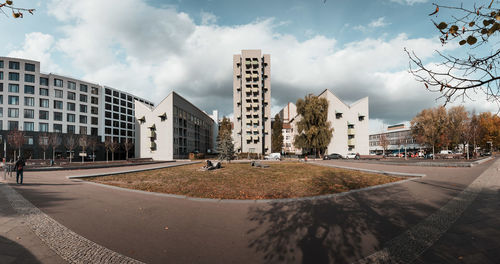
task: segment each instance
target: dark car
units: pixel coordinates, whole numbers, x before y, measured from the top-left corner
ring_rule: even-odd
[[[323,160],[337,159],[341,159],[343,158],[342,155],[341,155],[337,153],[331,153],[333,154],[325,155],[323,158]]]

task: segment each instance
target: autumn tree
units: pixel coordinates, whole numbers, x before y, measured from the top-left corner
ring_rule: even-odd
[[[500,117],[490,112],[486,112],[479,114],[478,119],[479,123],[480,145],[482,149],[488,149],[491,147],[489,143],[490,141],[493,146],[500,146]]]
[[[224,116],[219,126],[218,137],[217,135],[218,139],[222,135],[228,132],[231,133],[232,131],[232,127],[230,119]]]
[[[282,131],[283,129],[283,123],[280,118],[279,114],[276,114],[272,129],[272,134],[271,139],[272,143],[271,146],[272,152],[277,153],[281,152],[283,144],[283,140],[284,140]]]
[[[477,155],[477,145],[479,142],[480,131],[480,127],[478,115],[474,113],[472,113],[469,121],[467,125],[467,133],[469,145],[471,142],[473,146],[473,154],[475,158]]]
[[[451,42],[458,43],[461,47],[463,56],[451,55],[436,51],[442,63],[436,65],[427,65],[413,52],[406,50],[410,60],[410,72],[415,76],[417,81],[422,82],[428,91],[440,92],[446,103],[459,98],[463,100],[468,98],[471,93],[483,92],[489,101],[499,101],[500,77],[498,70],[500,55],[500,51],[496,37],[500,29],[500,13],[498,1],[490,0],[486,1],[482,0],[480,5],[468,6],[448,6],[435,4],[435,11],[429,15],[438,17],[442,10],[446,10],[453,14],[437,22],[433,20],[435,26],[440,35],[441,44],[446,45]]]
[[[469,119],[469,115],[464,106],[457,106],[451,107],[448,111],[448,137],[450,141],[452,148],[455,148],[462,144],[463,144],[465,152],[465,146],[468,142],[467,131],[467,127]]]
[[[297,130],[298,134],[294,137],[294,146],[306,150],[310,150],[318,156],[324,152],[331,140],[333,131],[331,124],[327,119],[328,107],[328,102],[325,98],[321,98],[310,94],[303,99],[300,99],[296,102],[297,112],[302,118],[297,122]]]
[[[134,145],[131,139],[127,138],[123,141],[122,145],[123,143],[123,148],[125,149],[126,153],[126,159],[130,158],[129,157],[129,152],[133,147]]]
[[[9,144],[14,150],[14,160],[17,160],[17,156],[20,156],[21,154],[21,147],[23,146],[24,142],[24,136],[25,136],[24,132],[17,129],[16,129],[9,131],[9,132],[7,136],[7,140]],[[16,150],[18,150],[17,155],[16,154]]]
[[[57,147],[61,145],[62,142],[61,137],[58,133],[51,133],[49,137],[49,143],[52,148],[53,152],[53,158],[51,159],[55,160],[55,151]]]
[[[385,133],[381,133],[383,134],[380,134],[379,143],[381,147],[382,145],[383,155],[384,157],[386,154],[387,149],[390,143]]]
[[[88,147],[90,142],[89,141],[89,137],[85,134],[81,134],[83,135],[80,135],[78,142],[81,149],[82,155],[82,163],[84,163],[84,158],[86,154],[86,151]]]
[[[69,159],[70,164],[73,158],[74,149],[76,148],[77,143],[77,139],[75,135],[74,134],[70,134],[66,136],[65,137],[64,145],[67,150],[70,153],[68,159],[69,157]]]
[[[230,130],[226,130],[221,134],[220,134],[217,140],[217,150],[219,154],[218,159],[221,160],[225,160],[229,162],[234,159],[235,155],[234,146],[232,137],[231,132]]]
[[[43,152],[43,158],[45,161],[46,157],[46,152],[49,146],[49,137],[46,133],[42,133],[44,134],[39,135],[38,140],[38,145],[42,148]]]
[[[7,0],[3,2],[0,2],[0,11],[8,17],[7,12],[6,14],[5,9],[9,9],[10,11],[8,12],[12,12],[12,16],[15,18],[23,18],[23,13],[26,12],[30,13],[32,16],[35,10],[36,9],[31,9],[18,7],[14,6],[14,4],[12,0]]]
[[[424,109],[411,120],[411,130],[414,137],[420,144],[426,145],[432,147],[433,160],[435,155],[435,148],[447,143],[447,137],[446,133],[448,121],[446,109],[442,106],[436,108]]]

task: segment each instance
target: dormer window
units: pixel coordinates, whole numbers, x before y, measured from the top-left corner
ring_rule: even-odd
[[[342,118],[343,113],[336,111],[335,112],[336,119],[338,119]]]

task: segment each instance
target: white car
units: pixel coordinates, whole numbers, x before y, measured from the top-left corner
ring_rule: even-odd
[[[269,160],[280,160],[281,158],[281,154],[279,153],[271,153],[271,154],[264,157],[264,159]]]
[[[345,156],[346,159],[359,159],[359,156],[355,153],[347,153]]]

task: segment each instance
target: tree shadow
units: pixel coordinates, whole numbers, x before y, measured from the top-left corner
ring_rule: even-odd
[[[28,250],[23,246],[12,240],[0,235],[0,263],[16,263],[35,264],[42,263]]]
[[[289,202],[277,202],[262,206],[257,205],[250,208],[248,218],[255,225],[246,232],[250,236],[249,247],[261,254],[265,263],[350,263],[383,248],[383,244],[403,232],[410,226],[420,221],[436,209],[435,203],[416,203],[409,193],[407,188],[400,185],[389,188],[383,188],[362,192],[352,193],[338,197],[312,200],[308,199]],[[443,201],[447,198],[439,198]]]

